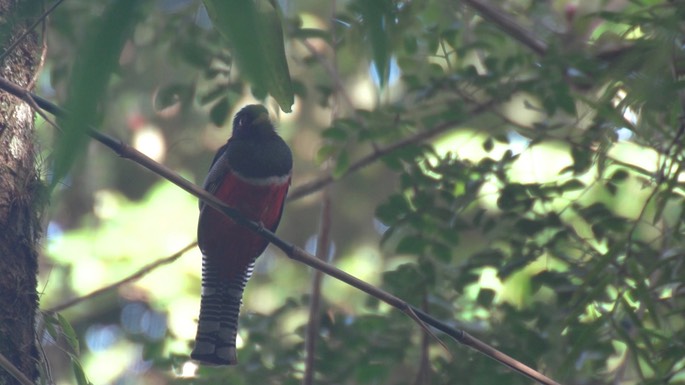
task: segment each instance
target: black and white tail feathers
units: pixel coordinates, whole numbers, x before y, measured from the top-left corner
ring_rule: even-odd
[[[220,269],[207,256],[203,256],[201,306],[197,333],[195,341],[195,346],[191,354],[192,359],[211,365],[237,365],[236,348],[236,339],[239,313],[244,288],[253,271],[254,262],[247,266],[244,272],[238,275],[233,279],[227,279],[219,276]]]

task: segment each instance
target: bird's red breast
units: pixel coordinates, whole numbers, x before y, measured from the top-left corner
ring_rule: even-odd
[[[268,243],[258,235],[244,227],[237,224],[232,220],[209,206],[205,206],[200,214],[199,225],[202,230],[199,234],[198,241],[203,254],[217,261],[220,267],[219,277],[230,279],[240,273],[264,251]],[[263,178],[243,178],[230,170],[225,176],[214,193],[216,197],[228,205],[240,211],[246,218],[256,222],[260,222],[265,228],[275,231],[280,220],[286,195],[290,184],[290,176]]]

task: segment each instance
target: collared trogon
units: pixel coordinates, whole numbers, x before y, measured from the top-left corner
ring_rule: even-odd
[[[236,341],[238,317],[244,288],[253,270],[255,260],[265,249],[268,242],[253,232],[239,225],[216,210],[201,202],[198,229],[198,243],[203,255],[202,294],[198,327],[194,349],[191,354],[192,359],[211,365],[233,365],[237,363],[236,352]],[[279,224],[291,178],[292,156],[289,147],[277,133],[269,118],[266,108],[260,105],[249,105],[240,110],[234,118],[232,136],[215,156],[204,184],[205,189],[252,221],[258,222],[274,232]]]

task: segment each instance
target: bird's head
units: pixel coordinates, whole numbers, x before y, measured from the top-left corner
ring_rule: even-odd
[[[241,138],[260,137],[267,135],[272,135],[274,132],[274,128],[269,118],[269,114],[266,108],[261,105],[248,105],[240,110],[235,116],[233,123],[233,137]]]

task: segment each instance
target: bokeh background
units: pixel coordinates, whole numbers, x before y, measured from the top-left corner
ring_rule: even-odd
[[[684,382],[682,294],[682,79],[683,3],[678,1],[501,1],[495,7],[547,45],[540,55],[468,2],[429,1],[381,1],[375,11],[364,1],[281,0],[286,52],[296,93],[292,114],[284,114],[271,98],[265,101],[280,134],[294,151],[293,190],[330,173],[330,262],[351,274],[384,288],[566,383],[680,383]],[[55,384],[75,383],[73,365],[80,366],[90,382],[101,384],[226,383],[300,383],[304,369],[304,332],[308,316],[313,271],[270,247],[261,258],[245,293],[239,341],[239,366],[225,369],[200,368],[189,360],[199,307],[201,254],[193,247],[171,263],[150,270],[139,279],[66,307],[66,303],[124,278],[151,263],[172,256],[196,240],[197,199],[93,141],[51,196],[40,273],[41,308],[50,312],[47,329],[57,318],[74,329],[44,334],[43,343]],[[215,151],[228,139],[233,113],[256,100],[199,0],[149,1],[119,57],[119,67],[108,87],[99,128],[201,185]],[[324,278],[316,370],[317,383],[531,383],[494,362],[444,338],[449,353],[402,314],[335,280]],[[47,54],[36,92],[60,104],[65,100],[73,62],[92,25],[98,22],[107,2],[67,0],[51,14],[44,34]],[[314,253],[321,220],[322,191],[289,200],[277,235]],[[38,128],[45,181],[50,181],[56,130],[39,117]],[[363,168],[349,169],[356,161],[404,140],[410,141]]]

